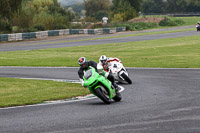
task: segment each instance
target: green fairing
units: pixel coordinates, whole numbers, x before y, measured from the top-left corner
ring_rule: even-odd
[[[111,83],[108,79],[101,75],[98,74],[100,73],[97,73],[95,69],[90,67],[88,70],[85,70],[83,78],[84,82],[84,86],[87,87],[88,87],[88,88],[92,94],[96,95],[94,91],[96,89],[102,85],[106,88],[104,89],[107,89],[109,93],[109,96],[112,100],[113,96],[114,98],[116,94],[115,91],[116,90],[111,88]]]

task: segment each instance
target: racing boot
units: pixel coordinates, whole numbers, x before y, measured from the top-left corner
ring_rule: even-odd
[[[117,83],[115,82],[113,82],[113,85],[115,89],[116,93],[119,93],[119,88]]]

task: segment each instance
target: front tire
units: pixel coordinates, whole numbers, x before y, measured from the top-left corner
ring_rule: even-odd
[[[105,104],[110,104],[111,102],[111,100],[107,91],[101,86],[101,87],[95,89],[94,92],[95,92],[97,97],[101,99]]]
[[[120,93],[118,93],[120,92],[116,93],[116,96],[112,99],[116,102],[122,101],[121,100],[122,98]]]
[[[132,82],[130,78],[124,73],[121,74],[121,75],[124,79],[126,81],[130,84],[132,84]]]

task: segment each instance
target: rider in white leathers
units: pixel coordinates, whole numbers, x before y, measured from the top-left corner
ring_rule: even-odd
[[[116,62],[122,63],[120,59],[117,58],[107,57],[105,55],[101,55],[103,56],[100,56],[98,65],[103,67],[105,71],[109,72],[107,71],[109,71],[109,66],[113,66],[111,65]]]
[[[108,72],[113,75],[116,81],[124,83],[124,82],[126,83],[127,81],[130,85],[132,82],[129,76],[128,77],[128,73],[126,69],[123,65],[120,59],[119,58],[115,58],[107,57],[104,55],[103,55],[99,58],[99,62],[97,66],[98,67],[102,67],[100,68],[104,69],[104,71]]]

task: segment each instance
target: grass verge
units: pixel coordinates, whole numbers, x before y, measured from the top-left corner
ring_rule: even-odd
[[[64,82],[47,81],[35,80],[20,79],[10,78],[1,78],[0,76],[0,107],[5,107],[22,105],[26,105],[40,103],[45,102],[43,101],[66,99],[78,96],[81,96],[89,94],[89,93],[88,89],[84,88],[79,84],[68,83]]]
[[[200,17],[194,17],[196,16],[192,17],[171,17],[171,19],[180,19],[184,21],[185,23],[181,26],[194,25],[194,28],[196,24],[199,20],[200,22]]]
[[[196,31],[195,25],[194,28],[189,28],[176,30],[162,31],[155,31],[142,33],[138,33],[136,32],[132,34],[124,35],[119,35],[104,37],[100,37],[87,39],[77,40],[71,40],[59,41],[51,42],[33,43],[38,45],[45,44],[54,44],[58,43],[73,42],[78,42],[92,40],[108,39],[113,38],[118,38],[125,37],[136,36],[151,35],[159,34],[172,33],[180,32],[189,31]],[[31,45],[31,43],[27,44],[29,43],[25,44],[23,44],[24,46],[27,45]],[[159,29],[164,27],[159,27],[160,28],[153,28],[155,29]],[[169,27],[165,27],[166,28],[171,28]],[[1,45],[1,41],[0,43]]]
[[[40,50],[22,51],[4,52],[0,52],[0,66],[65,66],[74,67],[78,66],[77,61],[80,56],[85,56],[89,60],[98,61],[99,57],[104,54],[108,56],[120,58],[123,62],[126,67],[154,67],[177,68],[200,68],[200,46],[199,44],[200,40],[199,36],[190,36],[188,37],[184,37],[165,39],[146,41],[133,42],[123,43],[109,44],[88,46],[70,47],[64,48],[46,49]]]
[[[199,21],[200,21],[200,17],[195,16],[193,17],[172,17],[166,16],[173,20],[178,19],[180,19],[184,21],[185,23],[182,25],[180,26],[194,25],[195,26],[198,20]],[[167,17],[164,15],[147,15],[144,17]]]

